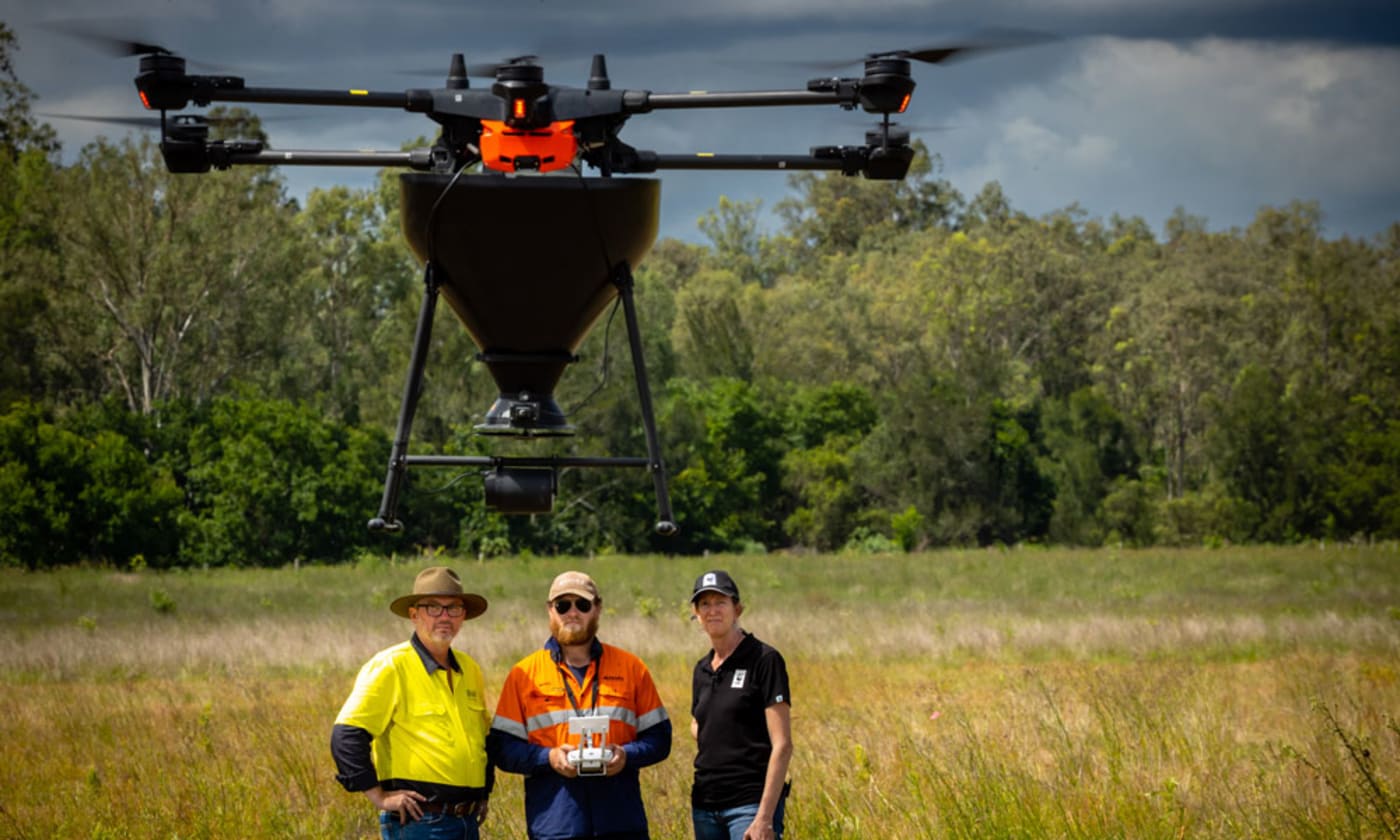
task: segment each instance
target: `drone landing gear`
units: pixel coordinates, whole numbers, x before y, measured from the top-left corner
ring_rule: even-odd
[[[617,288],[623,306],[648,452],[648,458],[602,457],[413,456],[408,453],[409,434],[419,398],[440,286],[435,264],[429,260],[425,265],[424,296],[418,318],[408,374],[387,469],[384,490],[378,515],[367,523],[371,531],[399,531],[404,526],[397,518],[398,500],[409,466],[478,466],[491,468],[485,474],[485,496],[488,509],[503,513],[547,513],[552,511],[559,467],[643,467],[652,473],[658,509],[655,533],[666,537],[678,532],[671,507],[644,361],[633,293],[634,281],[626,260],[614,265],[610,279]],[[528,437],[571,434],[573,430],[551,395],[519,391],[501,394],[487,414],[486,422],[475,427],[479,433]],[[533,364],[562,365],[575,360],[572,354],[529,354],[483,353],[479,358],[493,366],[493,373],[513,365],[528,366]]]

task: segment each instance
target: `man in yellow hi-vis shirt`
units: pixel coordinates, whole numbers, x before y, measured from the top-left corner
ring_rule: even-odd
[[[413,622],[415,634],[407,641],[379,652],[361,668],[353,690],[336,719],[330,742],[339,781],[348,791],[362,791],[379,811],[381,837],[390,840],[477,840],[495,775],[487,759],[485,744],[491,721],[485,705],[481,667],[470,657],[450,648],[463,623],[484,613],[488,603],[482,596],[464,592],[459,575],[445,567],[431,567],[417,574],[412,593],[393,600],[390,611]]]

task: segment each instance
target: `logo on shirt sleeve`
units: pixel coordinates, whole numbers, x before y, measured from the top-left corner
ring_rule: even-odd
[[[745,669],[737,669],[734,673],[731,688],[742,689],[745,684],[747,672]]]

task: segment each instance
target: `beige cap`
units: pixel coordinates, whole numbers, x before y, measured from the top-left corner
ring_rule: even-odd
[[[561,595],[571,594],[587,598],[596,602],[601,600],[597,587],[591,577],[584,573],[577,571],[566,571],[555,578],[550,587],[548,600],[553,601]]]

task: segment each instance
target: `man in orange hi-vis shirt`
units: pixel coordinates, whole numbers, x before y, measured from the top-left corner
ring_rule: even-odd
[[[551,634],[544,646],[515,665],[504,682],[487,747],[498,769],[524,775],[526,825],[531,840],[563,840],[575,838],[607,838],[611,840],[645,840],[649,837],[647,818],[641,797],[639,769],[666,759],[671,749],[672,725],[648,669],[637,656],[596,639],[602,602],[595,581],[580,571],[561,573],[551,584],[547,604]]]

